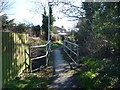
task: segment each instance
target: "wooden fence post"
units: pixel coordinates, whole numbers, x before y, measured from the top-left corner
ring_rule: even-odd
[[[30,72],[32,72],[32,65],[31,54],[31,49],[29,45],[29,58],[30,68]]]

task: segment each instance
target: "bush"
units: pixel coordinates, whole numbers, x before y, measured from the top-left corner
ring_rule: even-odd
[[[52,39],[50,40],[55,41],[60,41],[61,39],[61,37],[57,34],[52,34]]]
[[[88,69],[83,69],[81,66],[81,70],[82,69],[77,78],[78,82],[80,82],[81,87],[84,88],[113,88],[117,86],[118,88],[119,84],[119,73],[116,72],[120,72],[116,70],[120,70],[118,68],[118,66],[115,66],[117,61],[118,60],[112,60],[104,58],[104,59],[91,58],[87,57],[83,57],[79,62],[82,62],[83,66],[86,65]],[[113,62],[111,64],[111,61],[115,61]],[[115,84],[118,83],[118,85]]]

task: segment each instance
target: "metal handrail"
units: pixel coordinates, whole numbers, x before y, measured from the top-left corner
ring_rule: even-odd
[[[64,46],[71,51],[71,52],[77,56],[77,53],[76,53],[69,48],[70,47]]]
[[[29,47],[30,57],[29,55],[30,59],[30,70],[31,72],[37,70],[41,68],[38,68],[34,70],[32,70],[32,60],[44,58],[46,57],[46,67],[48,64],[48,59],[50,48],[50,42],[52,41],[48,41],[45,45],[35,46],[31,46]],[[41,56],[32,58],[31,55],[31,48],[43,48],[46,47],[46,54]]]
[[[65,40],[63,41],[66,42],[67,42],[73,45],[78,46],[76,43],[73,43],[69,41]]]
[[[40,48],[45,47],[52,41],[48,41],[47,44],[38,46],[30,46],[30,48]]]
[[[72,54],[73,54],[77,56],[77,61],[79,59],[79,51],[78,50],[79,46],[76,44],[66,40],[64,40],[64,49],[65,53],[69,56],[76,66],[77,65],[79,64],[76,62],[76,60],[73,59],[71,55]],[[76,46],[77,50],[76,52],[72,50],[72,47],[68,47],[66,43],[68,43],[72,46]],[[68,53],[66,49],[68,49],[70,52],[70,54]]]

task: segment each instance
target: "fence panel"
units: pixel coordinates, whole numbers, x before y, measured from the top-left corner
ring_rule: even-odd
[[[9,81],[14,78],[25,69],[28,67],[29,63],[29,58],[28,54],[25,53],[27,52],[29,53],[28,37],[28,35],[26,34],[14,33],[6,32],[2,32],[2,72],[3,70],[2,75],[3,85],[4,85]],[[27,67],[26,65],[27,63]]]

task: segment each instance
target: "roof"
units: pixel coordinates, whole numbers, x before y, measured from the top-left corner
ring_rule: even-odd
[[[57,33],[60,35],[65,36],[69,34],[66,33]]]
[[[59,30],[66,31],[66,29],[58,27],[59,26],[54,26],[55,30]]]

